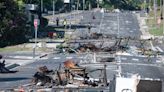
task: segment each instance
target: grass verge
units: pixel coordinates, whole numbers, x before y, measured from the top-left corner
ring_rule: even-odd
[[[156,20],[155,22],[153,11],[151,11],[147,20],[146,23],[149,29],[149,33],[155,36],[162,36],[163,34],[163,22],[162,21],[163,21],[162,19],[160,24],[161,25],[157,25],[157,21]],[[160,18],[160,12],[158,9],[157,14],[158,17],[157,20]]]
[[[155,36],[162,36],[163,34],[163,28],[161,26],[160,28],[158,27],[154,28],[153,28],[149,30],[149,33]]]
[[[3,47],[5,48],[0,48],[0,52],[10,52],[23,51],[29,51],[30,49],[29,48],[25,48],[15,47]]]

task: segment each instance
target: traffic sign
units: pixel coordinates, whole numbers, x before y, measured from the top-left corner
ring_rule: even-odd
[[[34,19],[34,27],[37,28],[38,24],[38,19]]]
[[[70,3],[70,0],[64,0],[64,3]]]

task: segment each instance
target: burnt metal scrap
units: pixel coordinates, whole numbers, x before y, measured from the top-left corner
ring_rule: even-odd
[[[85,44],[81,45],[76,49],[81,52],[85,52],[89,50],[90,51],[95,52],[96,51],[100,51],[100,48],[97,47],[93,44],[91,43],[87,43],[89,44]]]
[[[106,47],[102,49],[103,51],[107,52],[116,53],[118,51],[125,51],[129,49],[128,47],[128,43],[130,38],[128,38],[126,44],[125,45],[121,45],[121,43],[123,39],[124,38],[121,38],[117,40],[114,45],[110,47]]]
[[[85,68],[77,64],[75,64],[73,60],[67,60],[63,63],[63,67],[60,66],[60,68],[54,71],[52,70],[47,69],[47,67],[45,66],[39,67],[37,72],[34,75],[32,81],[32,85],[41,86],[47,86],[51,87],[56,86],[66,86],[71,84],[72,85],[80,87],[97,87],[104,86],[104,87],[108,85],[106,74],[106,67],[105,65],[103,69],[97,69],[91,70],[91,71],[86,68],[88,67],[85,67]],[[95,79],[89,76],[91,72],[94,72],[99,70],[103,71],[104,75],[103,78]]]
[[[92,33],[89,38],[92,39],[100,39],[104,37],[105,36],[101,33]]]
[[[109,45],[105,47],[103,47],[105,41],[106,42],[111,40],[109,39],[101,39],[102,36],[104,36],[100,33],[101,34],[95,33],[94,33],[92,37],[91,35],[91,39],[83,40],[79,39],[81,40],[73,40],[68,42],[68,44],[75,43],[79,43],[79,46],[77,47],[69,47],[65,50],[69,53],[81,52],[79,53],[81,53],[89,51],[92,52],[108,52],[112,54],[113,54],[119,51],[125,52],[129,50],[130,49],[129,46],[129,42],[132,41],[133,41],[134,44],[133,45],[137,48],[138,52],[142,52],[137,54],[148,55],[147,52],[151,52],[152,54],[150,55],[163,55],[163,53],[159,51],[150,50],[145,48],[149,43],[147,42],[157,40],[155,39],[151,39],[153,38],[147,39],[138,39],[130,37],[119,37],[121,38],[114,37],[115,39],[115,44],[111,46],[112,45]],[[95,43],[97,42],[101,43],[100,46],[96,46]],[[95,38],[99,37],[98,38],[98,39]]]
[[[38,85],[45,85],[47,83],[52,83],[52,80],[50,76],[47,75],[54,73],[53,72],[52,70],[47,70],[49,69],[45,66],[42,67],[39,67],[38,70],[34,75],[32,81],[34,84],[41,83]]]
[[[87,69],[90,67],[86,68],[88,67],[83,67],[80,65],[74,64],[73,61],[69,60],[65,62],[70,63],[64,66],[68,68],[67,69],[71,72],[73,73],[71,74],[76,74],[72,77],[75,77],[73,79],[81,80],[79,79],[82,78],[83,84],[95,87],[96,86],[107,86],[108,85],[106,75],[106,65],[104,65],[104,68],[99,69],[101,68],[91,69],[93,70]],[[98,79],[94,79],[90,76],[90,72],[91,73],[96,71],[102,71],[103,72],[102,76],[103,75],[101,79],[101,77]],[[70,67],[70,66],[74,66],[75,67]]]
[[[148,56],[152,56],[156,57],[158,55],[164,55],[164,53],[160,51],[156,51],[151,49],[147,49],[143,48],[144,49],[140,49],[138,50],[142,52],[140,54]]]
[[[160,51],[156,48],[152,49],[153,48],[147,48],[147,47],[146,43],[147,45],[149,41],[156,41],[156,39],[154,39],[150,38],[150,39],[139,40],[140,45],[138,47],[139,54],[149,56],[155,56],[160,55],[164,55],[164,53]]]
[[[99,41],[101,42],[100,46],[96,46],[95,44],[91,43],[92,42],[81,44],[80,42],[79,47],[75,48],[71,47],[70,48],[72,48],[78,52],[84,52],[88,51],[95,52],[103,52],[101,51],[105,52],[116,53],[118,51],[125,51],[129,49],[128,47],[129,39],[131,38],[125,38],[127,39],[120,38],[119,40],[118,38],[113,46],[103,47],[104,41],[102,40],[103,41]],[[123,43],[123,39],[125,44],[121,44]],[[67,50],[68,51],[69,51],[71,50],[68,50],[69,48]]]
[[[104,38],[116,39],[117,38],[116,35],[106,34],[94,32],[91,33],[89,30],[89,35],[87,37],[86,35],[79,38],[82,40],[87,39],[106,39]]]

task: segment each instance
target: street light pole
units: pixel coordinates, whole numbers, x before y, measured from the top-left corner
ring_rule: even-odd
[[[104,17],[104,10],[101,10],[102,15],[99,28],[99,34],[101,31],[102,24]]]
[[[85,0],[83,0],[83,12],[85,8]]]
[[[69,9],[71,14],[70,15],[70,21],[69,26],[69,30],[71,30],[71,26],[72,26],[71,22],[72,16],[72,8],[71,10],[72,5],[70,1],[69,5]]]
[[[160,12],[162,15],[162,0],[160,0]],[[161,17],[162,17],[162,16],[161,15]]]
[[[53,0],[53,18],[54,20],[55,12],[55,1]]]
[[[156,0],[154,0],[154,14],[155,24],[157,20],[156,17],[157,19],[156,9],[157,11],[157,4]]]
[[[99,8],[99,0],[97,0],[97,8]]]
[[[37,41],[37,37],[38,25],[40,24],[38,19],[36,15],[36,18],[34,20],[35,34],[35,44],[33,48],[33,58],[35,58],[36,54]]]
[[[144,12],[146,12],[146,0],[144,0]]]
[[[119,35],[120,29],[120,24],[119,26],[120,22],[119,17],[119,11],[117,14],[117,18],[118,26],[117,24],[118,30],[117,35],[118,39],[119,37],[120,33]]]
[[[79,0],[77,2],[77,12],[79,8]]]
[[[164,39],[164,0],[163,0],[163,4],[162,2],[163,7],[162,11],[163,11],[162,13],[163,17],[162,15],[163,19],[163,41]]]
[[[36,52],[37,40],[37,35],[38,27],[35,27],[35,52]],[[35,58],[35,53],[34,56]]]
[[[41,12],[43,12],[43,0],[41,0]]]

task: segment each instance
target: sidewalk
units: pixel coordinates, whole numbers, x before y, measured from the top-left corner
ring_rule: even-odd
[[[146,24],[146,17],[140,17],[139,13],[138,15],[137,13],[137,18],[139,23],[140,29],[141,33],[142,31],[141,39],[147,39],[151,38],[156,39],[157,37],[158,41],[162,41],[159,39],[163,39],[163,37],[161,36],[154,36],[149,33],[149,29],[147,25]],[[160,59],[156,61],[159,63],[160,63],[164,64],[163,60],[164,62],[164,57],[160,55],[158,56]],[[156,49],[158,47],[157,43],[154,48],[154,45],[151,40],[150,44],[152,48],[152,49]]]
[[[135,14],[137,15],[138,23],[139,21],[140,30],[142,33],[141,37],[139,38],[143,39],[147,39],[154,38],[154,36],[149,33],[148,26],[146,24],[146,17],[140,17],[140,14]]]
[[[139,24],[140,28],[141,33],[142,31],[141,39],[147,39],[151,38],[156,39],[156,38],[160,40],[164,39],[164,37],[162,36],[155,36],[150,34],[149,32],[149,28],[146,23],[146,21],[147,17],[140,17],[140,14],[136,14]]]

